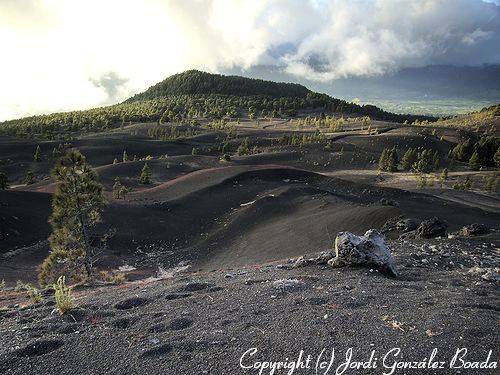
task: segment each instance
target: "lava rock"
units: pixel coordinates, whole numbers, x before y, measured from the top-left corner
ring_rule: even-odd
[[[408,219],[401,220],[396,223],[395,226],[397,230],[405,233],[408,232],[416,230],[419,226],[420,222],[416,219],[412,218],[408,218]]]
[[[490,232],[490,229],[486,226],[482,224],[474,223],[472,224],[461,228],[458,234],[464,236],[474,236],[486,234]]]
[[[416,237],[421,238],[433,238],[447,235],[446,234],[446,231],[448,224],[436,217],[421,222],[419,226],[416,230]]]
[[[335,249],[336,257],[327,262],[332,267],[352,266],[360,266],[373,267],[386,274],[392,277],[397,277],[397,273],[391,251],[385,241],[385,237],[378,231],[373,229],[366,232],[364,236],[358,236],[348,232],[340,232],[337,236],[335,242]]]

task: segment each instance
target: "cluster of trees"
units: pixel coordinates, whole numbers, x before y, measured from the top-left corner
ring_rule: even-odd
[[[202,129],[191,127],[169,126],[164,126],[160,125],[153,128],[148,129],[148,135],[152,138],[164,141],[170,141],[175,140],[192,137],[198,134],[202,133]]]
[[[388,149],[384,148],[379,160],[378,168],[380,171],[391,172],[395,172],[398,170],[398,166],[399,160],[396,148],[395,147],[391,149]]]
[[[482,167],[488,167],[495,166],[500,167],[500,137],[497,137],[488,135],[484,135],[475,142],[470,138],[467,138],[459,142],[450,152],[450,157],[461,162],[468,162],[471,169],[474,170],[478,170]]]
[[[128,122],[177,122],[196,123],[196,119],[203,118],[219,119],[226,118],[240,118],[245,111],[250,118],[263,113],[273,116],[293,116],[300,110],[310,109],[347,114],[356,113],[376,119],[394,121],[413,121],[421,117],[393,114],[371,105],[361,106],[322,94],[312,92],[301,85],[269,82],[238,77],[226,77],[193,71],[189,71],[169,78],[143,93],[139,94],[120,104],[82,111],[76,111],[28,117],[0,123],[0,134],[31,138],[52,139],[67,139],[78,132],[98,132],[124,126]]]
[[[317,144],[322,143],[326,141],[326,138],[321,132],[317,131],[310,134],[298,134],[284,135],[278,140],[279,144],[293,146],[300,146],[310,144]]]
[[[349,117],[345,118],[342,116],[337,118],[334,116],[325,115],[323,112],[320,117],[312,117],[308,116],[300,119],[294,120],[295,124],[299,127],[315,127],[319,129],[328,129],[331,131],[342,131],[345,124],[359,124],[362,128],[371,129],[371,120],[369,116],[357,117]]]
[[[430,149],[424,149],[420,150],[412,148],[409,148],[402,157],[401,162],[402,171],[411,171],[415,173],[429,173],[438,170],[440,165],[440,156],[438,151],[433,151]],[[378,167],[380,171],[391,172],[395,172],[398,170],[399,162],[399,157],[395,147],[391,149],[384,149],[380,157]]]

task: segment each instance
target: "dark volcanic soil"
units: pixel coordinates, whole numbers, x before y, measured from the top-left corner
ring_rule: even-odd
[[[496,374],[496,370],[451,370],[449,365],[456,349],[466,347],[470,361],[485,361],[489,350],[493,351],[490,361],[499,361],[499,286],[482,278],[487,269],[498,267],[498,236],[490,236],[472,240],[460,239],[433,241],[391,242],[401,278],[389,279],[372,270],[347,268],[335,269],[325,266],[313,266],[287,270],[287,265],[273,264],[256,267],[195,274],[178,274],[169,279],[129,283],[121,286],[79,290],[77,294],[78,308],[64,317],[53,311],[53,297],[47,296],[43,303],[21,309],[12,306],[24,299],[12,293],[3,297],[0,303],[8,308],[0,310],[0,374],[9,374],[258,374],[258,369],[240,369],[240,357],[251,348],[257,348],[257,355],[243,359],[247,367],[258,361],[296,360],[301,350],[316,359],[323,349],[336,352],[332,373],[345,359],[346,350],[353,348],[355,360],[367,362],[373,349],[380,358],[394,347],[402,348],[400,357],[387,356],[386,365],[391,366],[396,361],[425,361],[435,347],[439,351],[435,360],[446,362],[446,368],[432,373],[440,374],[465,373]],[[348,370],[345,374],[382,374],[380,369]],[[431,373],[425,370],[396,370],[394,374]],[[296,374],[315,374],[314,363],[310,369],[297,370]]]

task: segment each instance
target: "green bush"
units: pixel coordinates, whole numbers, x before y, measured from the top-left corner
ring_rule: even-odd
[[[52,284],[52,286],[54,293],[56,305],[61,315],[62,315],[74,308],[74,299],[72,293],[71,288],[66,285],[64,276],[60,276],[56,283]]]

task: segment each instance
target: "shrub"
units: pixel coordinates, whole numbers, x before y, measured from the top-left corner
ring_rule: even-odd
[[[33,285],[29,283],[23,283],[22,281],[18,280],[16,284],[15,290],[18,291],[24,291],[33,303],[38,303],[42,301],[43,297],[41,291]]]
[[[0,282],[0,290],[2,290],[2,291],[6,288],[6,284],[4,279],[3,278]]]
[[[420,189],[422,189],[426,187],[427,185],[427,177],[424,175],[422,174],[417,176],[417,187]]]
[[[30,170],[28,170],[25,179],[25,183],[26,185],[30,185],[34,183],[35,183],[35,179],[32,171]]]
[[[473,184],[472,181],[469,177],[466,177],[466,178],[462,180],[460,179],[455,182],[452,187],[457,190],[469,190],[471,189]]]
[[[448,181],[448,169],[446,168],[444,168],[439,177],[439,179],[440,187],[443,188],[444,183],[447,179]]]
[[[100,277],[102,281],[114,284],[121,284],[125,282],[126,280],[126,276],[125,274],[120,272],[118,273],[111,273],[107,271],[101,271],[100,273]]]
[[[222,154],[220,160],[223,161],[227,162],[231,161],[231,156],[229,154],[225,153],[226,154]]]
[[[192,149],[192,153],[191,151],[192,156],[194,156],[198,155],[198,151],[197,148],[193,147]]]
[[[129,161],[128,155],[126,151],[126,150],[123,151],[123,155],[122,159],[124,163],[125,162]]]
[[[74,297],[73,299],[71,288],[68,287],[65,282],[65,277],[61,275],[58,279],[56,283],[52,284],[52,286],[54,293],[56,305],[61,315],[62,315],[74,308]]]

